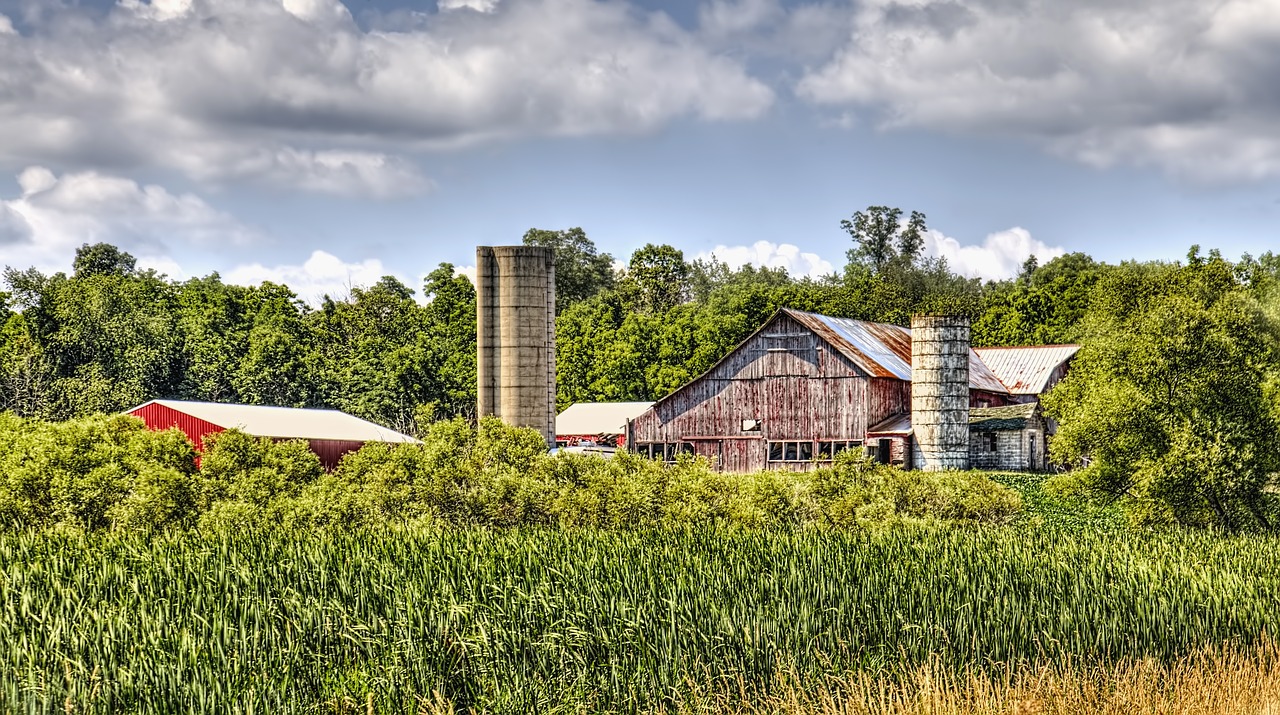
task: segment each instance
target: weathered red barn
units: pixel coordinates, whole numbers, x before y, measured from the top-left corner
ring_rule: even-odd
[[[334,469],[343,455],[359,449],[368,442],[417,443],[417,439],[336,410],[310,409],[168,400],[153,400],[126,412],[142,419],[150,429],[161,430],[177,427],[188,437],[198,451],[203,451],[205,436],[235,428],[250,435],[278,440],[305,439],[328,471]]]
[[[770,468],[807,469],[829,462],[842,450],[859,449],[884,462],[911,468],[921,455],[913,430],[912,331],[907,328],[783,309],[708,371],[654,404],[653,408],[631,421],[628,442],[634,451],[670,461],[682,452],[710,457],[723,470],[739,472]],[[985,419],[983,410],[1021,402],[968,344],[966,321],[963,341],[942,351],[958,350],[960,380],[968,382],[968,406],[961,397],[957,420],[969,422],[968,408],[974,409],[973,419]],[[1009,354],[1008,368],[1013,376],[1033,372],[1039,388],[1065,372],[1063,364],[1075,351]],[[917,402],[926,405],[935,393],[917,387]],[[1038,460],[1028,462],[1023,468],[1038,468],[1044,454],[1041,447]],[[1013,420],[987,424],[1013,430]],[[1036,357],[1034,369],[1022,367],[1032,353]],[[1044,439],[1043,431],[1015,439]],[[967,455],[969,445],[961,443],[960,450]],[[967,371],[962,356],[968,352]]]

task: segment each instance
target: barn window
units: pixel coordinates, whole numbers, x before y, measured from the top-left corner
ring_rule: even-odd
[[[862,441],[845,441],[835,442],[833,446],[833,456],[850,449],[856,449],[862,446]]]
[[[844,451],[861,447],[862,442],[855,440],[839,440],[835,441],[820,441],[816,443],[816,447],[813,459],[820,461],[831,461],[837,455]]]
[[[814,460],[814,441],[778,441],[768,443],[768,461],[777,462],[805,462]]]
[[[662,461],[668,463],[674,463],[677,459],[679,454],[694,454],[694,448],[692,443],[684,442],[637,443],[634,449],[635,453],[648,458]]]
[[[984,432],[982,435],[982,448],[984,452],[992,453],[998,451],[998,436],[996,432]]]

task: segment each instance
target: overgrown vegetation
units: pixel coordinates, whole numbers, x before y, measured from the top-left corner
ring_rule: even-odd
[[[0,521],[17,529],[67,527],[79,529],[150,530],[197,527],[211,533],[274,524],[310,528],[418,524],[515,526],[548,525],[637,528],[696,524],[780,528],[815,527],[849,529],[912,520],[943,520],[997,523],[1011,519],[1021,504],[1016,493],[977,474],[905,472],[848,455],[832,467],[805,474],[770,472],[741,475],[715,473],[705,461],[687,458],[670,467],[625,452],[611,459],[582,455],[549,456],[538,432],[508,427],[492,417],[474,426],[461,418],[432,424],[422,445],[370,445],[345,457],[335,472],[327,475],[303,442],[256,439],[233,430],[210,436],[197,470],[192,448],[179,431],[151,432],[136,418],[99,416],[53,424],[8,416],[0,420]]]
[[[1101,264],[1082,254],[1065,255],[1041,265],[1029,259],[1015,279],[985,284],[953,274],[945,262],[922,255],[923,214],[874,205],[841,223],[852,246],[842,271],[820,280],[791,278],[783,271],[688,260],[671,245],[645,245],[618,271],[581,229],[528,231],[523,240],[557,250],[557,382],[560,407],[576,401],[655,400],[702,373],[782,306],[846,317],[905,324],[914,312],[956,312],[972,318],[974,345],[1084,344],[1070,379],[1046,402],[1064,428],[1053,455],[1066,466],[1087,465],[1075,487],[1119,502],[1141,521],[1244,529],[1277,525],[1266,496],[1275,485],[1280,398],[1280,257],[1271,254],[1232,261],[1193,249],[1184,263]],[[414,434],[440,418],[472,417],[475,401],[475,293],[469,281],[444,264],[426,278],[419,303],[414,290],[391,277],[309,307],[284,285],[248,288],[224,284],[216,274],[179,283],[137,267],[132,257],[107,244],[83,245],[71,276],[7,267],[0,302],[0,410],[51,421],[124,410],[154,397],[335,408]]]
[[[654,530],[427,528],[363,530],[227,532],[211,537],[59,533],[0,535],[0,697],[10,711],[138,712],[306,712],[352,703],[354,712],[410,712],[434,701],[480,712],[633,712],[675,707],[709,691],[746,703],[768,703],[784,677],[793,679],[792,693],[815,692],[863,672],[897,681],[929,663],[949,672],[1056,664],[1174,663],[1201,648],[1227,643],[1245,647],[1280,627],[1273,537],[1219,537],[1202,532],[1065,534],[1053,529],[907,527],[853,532],[704,528]]]

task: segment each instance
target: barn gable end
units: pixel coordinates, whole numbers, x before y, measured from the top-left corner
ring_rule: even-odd
[[[670,394],[632,423],[632,440],[635,445],[664,445],[659,449],[685,451],[713,458],[724,470],[751,471],[769,466],[807,468],[819,443],[862,443],[869,422],[908,408],[909,392],[902,381],[891,378],[872,378],[846,355],[787,311],[781,311],[707,372]],[[782,443],[780,459],[770,459],[770,443]],[[808,447],[785,443],[809,442]],[[807,448],[808,459],[799,459]]]

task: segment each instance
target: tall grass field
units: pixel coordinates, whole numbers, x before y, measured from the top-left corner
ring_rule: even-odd
[[[924,667],[951,674],[1032,672],[1048,663],[1173,669],[1207,647],[1273,655],[1266,639],[1280,624],[1280,537],[1120,531],[1070,532],[1050,527],[897,527],[866,531],[707,529],[600,530],[555,528],[469,529],[418,528],[169,535],[52,532],[0,534],[0,712],[558,712],[724,710],[727,703],[776,703],[775,713],[804,705],[785,693],[823,693],[839,703],[867,676],[908,688]]]

